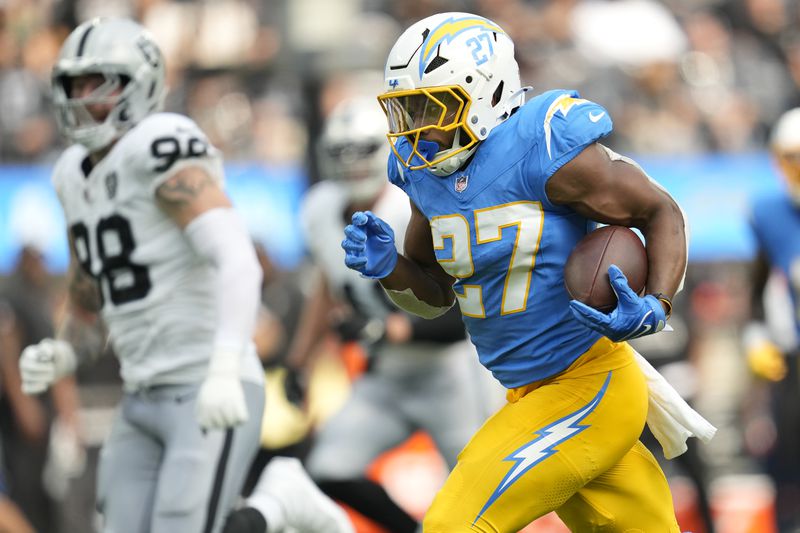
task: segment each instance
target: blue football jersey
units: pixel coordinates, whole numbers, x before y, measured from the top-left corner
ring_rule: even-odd
[[[753,202],[751,223],[760,247],[771,265],[779,269],[789,281],[790,295],[794,311],[794,321],[798,339],[800,339],[800,208],[793,203],[788,194],[778,192],[759,197]]]
[[[563,276],[564,265],[573,247],[594,225],[569,208],[550,203],[544,189],[549,177],[589,145],[612,132],[612,123],[605,108],[579,97],[575,91],[554,90],[531,99],[500,125],[481,143],[467,166],[449,176],[439,177],[424,169],[413,171],[404,168],[392,154],[388,166],[390,181],[403,189],[430,222],[437,261],[456,281],[454,286],[465,324],[482,362],[506,388],[518,387],[560,373],[601,337],[575,320],[570,312]],[[401,138],[396,148],[404,159],[411,153],[410,142]]]

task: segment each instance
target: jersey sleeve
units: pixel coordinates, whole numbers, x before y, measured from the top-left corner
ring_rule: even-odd
[[[224,175],[222,157],[219,151],[213,147],[206,136],[192,120],[182,115],[167,113],[159,113],[148,117],[129,133],[125,148],[128,152],[125,157],[125,164],[153,195],[159,186],[182,169],[194,166],[202,167],[219,186],[224,186]]]
[[[344,239],[344,235],[337,232],[332,233],[332,229],[336,225],[331,223],[334,218],[340,216],[344,209],[343,191],[334,183],[329,181],[321,181],[311,187],[300,202],[300,230],[307,248],[316,254],[321,240],[332,238]]]
[[[53,167],[51,178],[51,183],[62,206],[66,205],[67,192],[70,188],[68,181],[76,172],[80,172],[80,162],[86,155],[86,150],[78,145],[73,145],[65,150],[57,160]]]
[[[537,97],[537,106],[523,106],[522,128],[537,136],[536,149],[529,152],[527,161],[528,173],[534,181],[531,185],[541,198],[546,198],[544,188],[547,181],[557,170],[572,159],[588,146],[608,135],[613,130],[613,123],[606,109],[594,102],[580,98],[577,92],[557,90],[547,92]]]

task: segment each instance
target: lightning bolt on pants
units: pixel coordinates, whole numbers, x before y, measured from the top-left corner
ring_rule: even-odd
[[[554,377],[509,391],[509,402],[484,424],[461,452],[456,465],[425,516],[423,527],[425,533],[449,533],[472,532],[515,533],[537,518],[554,510],[572,531],[679,533],[668,484],[654,457],[638,440],[645,423],[647,412],[647,385],[627,343],[613,343],[604,337],[565,371]]]

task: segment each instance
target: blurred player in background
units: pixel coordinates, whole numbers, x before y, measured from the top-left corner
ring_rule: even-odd
[[[219,532],[241,488],[243,478],[257,448],[264,397],[263,375],[251,342],[258,305],[261,274],[249,235],[224,192],[221,156],[191,119],[160,111],[165,91],[163,57],[158,47],[143,27],[126,19],[95,19],[77,27],[65,41],[53,71],[52,88],[59,126],[72,144],[57,161],[52,180],[67,219],[72,260],[69,276],[70,306],[58,336],[27,347],[19,362],[24,393],[38,394],[75,369],[77,363],[103,351],[107,334],[120,363],[125,393],[101,456],[98,477],[98,507],[104,515],[104,532]],[[267,476],[271,488],[265,515],[270,532],[283,530],[286,524],[313,531],[335,531],[336,507],[313,486],[295,460],[277,461]]]
[[[395,228],[406,228],[410,215],[409,204],[403,192],[386,181],[386,163],[389,152],[385,137],[386,119],[374,98],[353,98],[340,103],[328,117],[319,145],[319,166],[324,180],[311,188],[304,199],[301,218],[311,257],[319,272],[317,284],[309,298],[289,356],[289,365],[304,369],[320,338],[331,328],[331,309],[344,304],[346,317],[339,320],[353,331],[348,335],[367,344],[368,369],[354,384],[352,394],[339,412],[326,421],[306,462],[310,474],[324,492],[361,512],[393,532],[414,532],[419,524],[395,504],[381,486],[365,477],[368,466],[381,454],[407,440],[416,430],[424,430],[431,436],[449,469],[455,466],[458,453],[488,414],[488,398],[482,397],[481,380],[457,308],[430,322],[398,310],[388,299],[379,284],[347,268],[342,262],[341,235],[353,212],[370,209],[391,222]]]
[[[63,434],[77,450],[81,450],[79,439],[77,390],[75,380],[70,377],[58,381],[47,394],[35,397],[22,393],[19,359],[24,348],[53,335],[53,297],[50,286],[50,281],[41,248],[31,241],[21,248],[13,273],[0,290],[0,369],[3,385],[0,394],[0,439],[3,445],[9,494],[40,533],[59,532],[59,493],[45,483],[45,472],[52,473],[55,439]],[[63,470],[59,477],[67,477]]]
[[[6,473],[7,465],[5,459],[5,454],[0,440],[0,531],[11,531],[19,533],[34,533],[34,529],[23,512],[11,498],[9,489],[6,478]],[[4,364],[0,368],[0,394],[4,393],[4,387],[8,382],[6,374],[8,367]],[[1,355],[6,358],[6,353]]]
[[[755,268],[752,297],[752,320],[745,331],[745,345],[748,364],[754,374],[774,383],[772,388],[771,409],[777,435],[766,468],[775,481],[777,492],[776,507],[779,531],[794,531],[800,528],[800,414],[800,373],[797,341],[800,337],[800,107],[784,113],[774,127],[770,142],[773,155],[786,182],[786,189],[757,198],[753,203],[751,222],[759,249],[759,254]],[[774,339],[766,323],[764,293],[771,271],[776,271],[787,280],[793,312],[794,339]]]
[[[694,430],[709,438],[713,431],[625,341],[664,329],[685,271],[687,254],[686,225],[679,206],[632,161],[597,143],[613,129],[606,110],[570,91],[552,90],[525,102],[511,38],[491,20],[465,13],[444,13],[425,18],[405,31],[390,53],[385,70],[386,92],[379,97],[389,119],[393,155],[388,165],[390,180],[409,194],[412,212],[402,255],[397,254],[392,227],[371,212],[356,212],[345,232],[346,265],[380,281],[394,302],[413,313],[431,318],[446,312],[457,298],[465,324],[482,362],[508,390],[509,403],[483,425],[459,456],[459,461],[424,518],[425,533],[468,531],[515,532],[553,509],[573,531],[678,531],[669,488],[657,462],[638,439],[648,415],[648,387],[659,387],[663,412],[676,414],[662,419],[658,432],[668,457],[684,451],[686,435]],[[606,315],[570,299],[564,287],[563,268],[570,251],[592,226],[591,221],[637,227],[644,233],[648,247],[649,273],[644,297],[633,292],[619,268],[609,268],[610,281],[618,296],[617,309]]]
[[[17,505],[9,498],[8,489],[3,475],[0,471],[0,531],[5,531],[17,533],[32,533],[35,531]]]

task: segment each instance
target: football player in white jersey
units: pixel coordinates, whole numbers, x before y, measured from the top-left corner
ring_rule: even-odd
[[[81,359],[101,353],[107,337],[120,362],[125,393],[100,459],[97,499],[107,533],[192,533],[221,531],[258,445],[264,398],[262,371],[251,341],[258,307],[261,273],[248,232],[223,191],[222,157],[190,118],[160,111],[165,90],[163,55],[144,28],[127,19],[95,19],[77,27],[65,41],[52,74],[53,97],[60,128],[72,144],[54,165],[53,182],[66,216],[72,260],[70,272],[70,307],[57,339],[47,339],[24,350],[20,362],[23,390],[31,395],[42,392],[55,380],[73,371]],[[316,489],[296,462],[280,459],[267,474],[261,531],[281,531],[290,526],[303,531],[336,531],[342,512]]]

